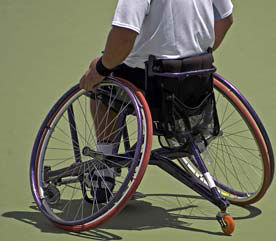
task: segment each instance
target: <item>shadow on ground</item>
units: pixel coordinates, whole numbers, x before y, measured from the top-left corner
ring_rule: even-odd
[[[3,213],[2,216],[8,218],[12,218],[25,223],[32,225],[37,228],[46,233],[61,233],[96,240],[120,240],[123,238],[108,231],[111,230],[147,230],[165,228],[172,228],[195,232],[207,233],[213,235],[225,235],[221,232],[214,232],[192,227],[193,220],[215,220],[214,209],[208,212],[202,211],[199,202],[204,202],[205,200],[199,196],[189,195],[165,194],[146,194],[136,193],[134,200],[129,201],[126,207],[116,216],[98,228],[86,232],[76,233],[70,232],[59,229],[52,224],[40,213],[35,205],[30,206],[31,211],[14,211]],[[248,206],[244,207],[237,207],[243,211],[238,214],[233,214],[234,220],[248,219],[256,217],[262,213],[260,209],[252,206]],[[153,200],[167,200],[170,199],[174,199],[178,201],[178,207],[169,209],[162,207],[153,205]],[[185,200],[185,204],[183,204],[183,200]]]

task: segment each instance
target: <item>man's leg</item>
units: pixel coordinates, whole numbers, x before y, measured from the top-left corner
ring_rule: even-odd
[[[113,111],[105,104],[100,100],[91,100],[90,106],[91,108],[91,112],[95,127],[96,131],[97,143],[96,148],[98,152],[102,152],[106,155],[112,155],[114,150],[114,146],[120,137],[118,122],[119,122],[119,115]],[[92,179],[94,187],[96,187],[97,190],[94,195],[91,193],[92,196],[96,196],[98,202],[106,202],[108,197],[107,198],[106,193],[112,191],[114,187],[115,183],[115,176],[118,175],[117,170],[114,170],[114,168],[104,168],[99,171],[95,173],[94,178]],[[131,68],[123,64],[115,69],[113,73],[114,77],[119,77],[125,79],[129,81],[141,89],[144,89],[145,79],[145,73],[143,69]],[[120,98],[124,101],[128,101],[123,92],[119,98]],[[103,183],[99,184],[99,179],[103,179],[105,182],[103,186]]]
[[[109,108],[99,100],[91,100],[90,104],[92,119],[93,117],[96,132],[97,142],[96,147],[96,151],[104,154],[105,155],[113,155],[114,143],[116,141],[117,127],[117,123],[118,115]],[[91,174],[92,180],[91,196],[96,197],[98,203],[108,202],[115,185],[115,175],[116,173],[114,168],[109,168],[106,166],[102,167],[98,167],[99,169],[94,171],[93,176]]]

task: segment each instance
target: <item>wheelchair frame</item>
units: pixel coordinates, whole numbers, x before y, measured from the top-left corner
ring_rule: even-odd
[[[44,138],[50,138],[51,134],[45,134],[45,132],[56,128],[48,124],[55,118],[53,114],[60,110],[60,104],[70,97],[74,92],[78,91],[78,85],[67,92],[57,103],[48,114],[39,131],[33,149],[30,167],[30,175],[31,187],[34,198],[40,210],[54,223],[61,228],[73,231],[80,231],[89,229],[95,227],[120,211],[130,198],[138,186],[144,173],[147,163],[157,166],[190,188],[215,205],[221,210],[216,216],[225,234],[231,234],[234,230],[234,222],[230,215],[225,212],[230,203],[242,205],[248,204],[248,202],[240,203],[226,199],[217,189],[217,185],[225,189],[229,188],[211,176],[206,165],[202,159],[200,151],[193,139],[192,134],[186,134],[187,143],[181,146],[166,148],[159,148],[143,154],[143,161],[137,161],[137,165],[142,165],[141,169],[135,178],[139,179],[123,197],[114,198],[113,202],[121,202],[114,209],[111,204],[101,211],[95,217],[95,223],[87,219],[76,225],[72,222],[64,222],[56,216],[51,215],[51,208],[47,203],[51,202],[49,198],[47,200],[47,192],[41,187],[40,183],[42,179],[55,184],[64,178],[71,178],[67,183],[80,183],[84,200],[91,203],[96,202],[87,196],[86,186],[83,181],[84,175],[79,175],[83,168],[90,165],[91,161],[100,159],[104,159],[103,164],[116,168],[111,164],[116,162],[134,172],[134,163],[129,163],[121,156],[107,156],[97,152],[86,146],[81,151],[73,107],[69,105],[67,110],[69,127],[71,136],[75,162],[69,166],[56,170],[52,170],[45,166],[41,172],[43,161],[40,160],[44,154],[47,144],[44,145],[40,140]],[[262,198],[272,181],[274,174],[274,159],[271,144],[265,129],[258,116],[249,103],[234,86],[229,83],[217,74],[214,73],[215,85],[221,85],[226,86],[229,91],[228,94],[236,93],[237,99],[245,106],[246,110],[251,115],[248,118],[249,124],[253,123],[258,129],[257,134],[261,141],[262,148],[261,152],[266,158],[264,166],[265,172],[263,186],[254,200],[256,202]],[[171,160],[188,157],[203,175],[205,182],[203,182],[198,178],[177,165]],[[213,68],[211,69],[178,73],[154,73],[150,71],[149,74],[170,77],[176,77],[202,74],[203,73],[212,73],[217,69]],[[133,155],[133,159],[138,160],[140,154],[133,149],[141,147],[144,136],[140,133],[138,136],[138,140],[135,146],[131,146],[129,141],[125,141],[124,144],[129,156]],[[138,115],[138,119],[146,119],[149,131],[146,135],[146,148],[151,149],[151,136],[152,132],[151,119],[145,115]],[[117,138],[117,140],[123,138],[128,140],[128,130],[124,127]],[[112,81],[120,82],[124,85],[124,80],[118,80],[117,78],[107,77]],[[143,100],[141,97],[134,108],[139,109]],[[100,220],[101,214],[104,211],[108,213],[107,218]],[[125,116],[121,115],[119,119],[119,127],[125,120]],[[87,96],[93,99],[93,93],[82,92]],[[82,161],[82,156],[93,158],[88,161]],[[117,153],[120,144],[114,146],[114,152]],[[132,177],[128,174],[127,176],[131,183]],[[231,188],[227,191],[235,192]],[[142,106],[148,106],[145,102]],[[139,121],[138,126],[142,124]],[[67,185],[65,180],[63,184]]]

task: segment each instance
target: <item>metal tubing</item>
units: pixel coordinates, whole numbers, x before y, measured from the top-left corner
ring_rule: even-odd
[[[150,160],[149,164],[158,166],[159,167],[166,172],[187,186],[215,205],[219,207],[221,210],[225,210],[228,205],[228,203],[226,200],[214,198],[214,196],[211,190],[203,185],[193,176],[189,174],[182,169],[176,164],[169,159],[166,158],[166,157],[153,154],[150,159]]]
[[[74,114],[73,107],[74,106],[70,105],[67,112],[68,113],[68,117],[69,121],[70,129],[72,140],[73,147],[75,159],[77,163],[81,162],[81,157],[78,138],[76,127],[76,124]]]
[[[224,199],[226,199],[222,197],[218,191],[217,188],[214,183],[213,176],[212,178],[209,174],[211,180],[209,184],[209,180],[206,180],[210,186],[210,190],[212,194],[214,200],[217,200],[222,211],[225,211],[229,203],[224,201],[224,202],[219,201]],[[204,173],[205,174],[208,173],[208,170],[204,162],[201,157],[198,149],[194,141],[190,140],[191,152],[192,153],[193,153],[199,168],[199,169],[204,176],[205,177]],[[214,185],[211,185],[212,184]]]

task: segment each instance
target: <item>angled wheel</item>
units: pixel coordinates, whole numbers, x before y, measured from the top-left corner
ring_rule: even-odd
[[[208,164],[208,168],[223,196],[227,197],[232,203],[243,205],[247,205],[257,202],[264,196],[272,181],[274,174],[274,159],[271,144],[265,129],[259,117],[245,98],[239,91],[220,76],[216,75],[214,80],[214,84],[216,89],[216,102],[217,110],[219,115],[221,130],[220,134],[215,140],[211,142],[207,149],[210,160],[205,159]]]
[[[30,177],[32,193],[39,208],[53,223],[64,229],[74,231],[88,230],[104,222],[120,211],[126,204],[138,186],[146,169],[150,155],[152,139],[152,123],[149,108],[141,92],[127,81],[114,78],[106,78],[93,93],[82,90],[77,85],[70,89],[53,107],[42,124],[35,141],[33,148],[30,166]],[[106,135],[100,141],[113,142],[113,147],[112,153],[106,154],[96,147],[102,132]],[[107,118],[112,112],[115,116],[113,121]],[[105,111],[100,110],[99,106],[105,106]],[[92,103],[96,104],[96,108],[91,108]],[[101,121],[101,128],[99,125],[96,121]]]
[[[203,159],[218,188],[221,195],[225,197],[232,203],[240,205],[246,205],[254,203],[260,200],[264,195],[272,182],[274,174],[274,160],[272,148],[269,138],[263,125],[258,116],[246,99],[238,90],[219,75],[215,75],[214,81],[214,85],[216,100],[216,104],[220,125],[220,131],[219,135],[211,140],[206,150],[201,153]],[[190,158],[186,157],[177,159],[184,169],[201,180],[204,185],[208,185],[202,174],[198,169],[195,162]]]

